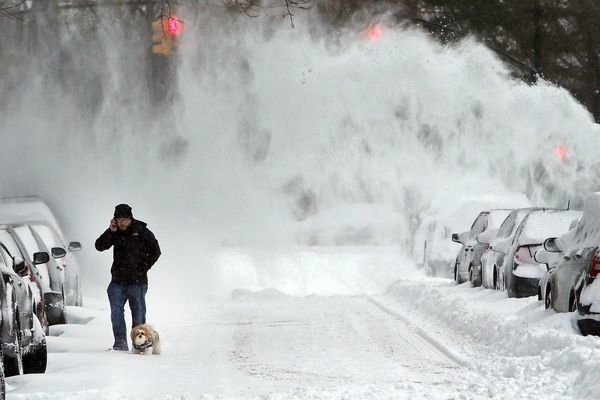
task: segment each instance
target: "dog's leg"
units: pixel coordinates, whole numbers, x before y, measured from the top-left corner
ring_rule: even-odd
[[[153,351],[153,347],[149,347],[144,350],[144,355],[151,355]]]

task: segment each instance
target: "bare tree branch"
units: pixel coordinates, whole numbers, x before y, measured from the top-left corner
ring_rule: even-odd
[[[289,17],[291,26],[294,29],[294,23],[293,18],[294,16],[293,9],[301,9],[303,10],[310,9],[311,1],[313,0],[278,0],[279,4],[264,5],[261,0],[223,0],[225,6],[251,17],[257,17],[261,9],[286,8],[283,17]]]
[[[16,14],[16,13],[12,10],[21,8],[25,3],[26,0],[22,0],[12,5],[5,5],[7,1],[3,1],[0,5],[0,15],[10,18],[13,18],[23,22],[30,22],[28,21],[27,21],[22,17]]]

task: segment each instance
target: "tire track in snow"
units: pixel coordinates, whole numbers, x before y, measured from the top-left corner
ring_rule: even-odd
[[[463,363],[439,345],[413,329],[413,325],[367,296],[361,295],[349,297],[325,297],[313,296],[298,298],[275,299],[240,305],[240,317],[233,332],[233,347],[230,352],[229,360],[237,370],[249,376],[275,383],[287,382],[296,385],[336,385],[373,383],[382,384],[394,384],[398,382],[406,382],[410,384],[445,385]],[[288,321],[293,314],[295,321]]]
[[[411,321],[397,312],[386,306],[371,296],[367,296],[367,300],[380,310],[383,312],[400,321],[405,325],[411,327],[414,333],[418,335],[425,342],[434,348],[451,363],[461,367],[469,367],[469,363],[458,356],[437,341],[425,331],[417,326]],[[420,345],[414,343],[408,343],[413,346],[418,350]]]

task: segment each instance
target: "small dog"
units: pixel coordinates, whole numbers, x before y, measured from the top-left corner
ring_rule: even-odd
[[[153,329],[150,325],[143,324],[135,327],[131,330],[131,337],[134,353],[147,355],[152,354],[161,354],[161,346],[158,332]]]

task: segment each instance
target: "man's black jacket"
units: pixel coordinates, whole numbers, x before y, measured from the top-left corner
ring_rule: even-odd
[[[116,233],[108,229],[96,240],[95,246],[98,251],[108,250],[113,245],[113,262],[111,270],[112,278],[112,282],[123,285],[148,284],[147,272],[157,260],[161,254],[158,242],[153,234],[146,226],[148,224],[134,219],[126,230],[117,229]]]

